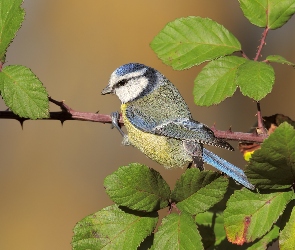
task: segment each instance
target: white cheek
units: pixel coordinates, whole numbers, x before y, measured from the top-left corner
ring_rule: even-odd
[[[148,79],[145,77],[142,77],[138,78],[129,80],[127,84],[125,86],[118,88],[115,90],[115,94],[118,96],[122,103],[125,103],[133,100],[139,96],[146,87],[148,84]]]

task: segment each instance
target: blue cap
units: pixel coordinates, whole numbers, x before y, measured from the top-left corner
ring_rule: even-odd
[[[140,70],[144,68],[146,68],[146,66],[142,64],[138,63],[130,63],[123,65],[116,69],[115,72],[117,75],[122,76],[126,74],[134,72]]]

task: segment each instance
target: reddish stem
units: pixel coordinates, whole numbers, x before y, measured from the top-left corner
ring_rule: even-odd
[[[257,105],[257,113],[258,129],[258,134],[267,134],[267,132],[264,126],[262,114],[261,113],[260,103],[258,100]]]
[[[259,44],[258,49],[256,55],[254,59],[254,61],[257,61],[259,57],[261,54],[262,49],[265,44],[266,44],[265,41],[266,37],[268,33],[269,29],[270,28],[266,27],[263,32],[262,35],[262,37],[260,41],[260,46]]]
[[[261,134],[265,134],[267,133],[265,128],[264,127],[263,119],[262,117],[260,105],[260,103],[258,100],[257,105],[257,111],[258,129],[258,133]],[[268,33],[269,29],[270,28],[266,27],[263,32],[262,35],[262,37],[260,41],[260,45],[258,47],[256,55],[254,59],[254,61],[257,61],[259,57],[260,55],[261,57],[261,52],[263,47],[266,43],[265,44],[266,37]]]
[[[245,59],[249,59],[248,56],[243,52],[245,51],[240,51],[242,55]]]
[[[57,101],[50,97],[49,96],[49,101],[55,104],[60,107],[62,111],[58,112],[50,112],[48,118],[41,120],[58,120],[62,123],[67,120],[76,120],[96,122],[105,123],[111,123],[112,121],[110,115],[101,114],[88,112],[82,112],[76,111],[71,108],[62,101]],[[217,138],[228,140],[242,141],[249,142],[255,142],[259,143],[263,142],[263,140],[267,138],[267,134],[259,135],[251,133],[233,132],[230,130],[226,131],[216,130],[215,126],[211,128]],[[0,119],[15,119],[22,124],[27,120],[31,120],[28,118],[22,118],[10,111],[0,111]],[[119,122],[122,127],[124,123],[121,115]]]

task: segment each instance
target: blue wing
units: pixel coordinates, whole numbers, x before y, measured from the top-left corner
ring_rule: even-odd
[[[131,123],[134,126],[138,129],[144,132],[153,133],[153,128],[156,127],[158,123],[151,117],[146,115],[134,106],[132,105],[131,105],[126,109],[126,113],[125,114],[127,118]]]
[[[236,181],[248,188],[254,190],[255,188],[247,179],[247,178],[244,172],[240,169],[232,164],[221,158],[205,148],[203,148],[203,158],[204,162],[208,163],[222,172],[223,172],[234,179]]]
[[[142,131],[155,134],[177,139],[182,140],[193,141],[204,144],[224,148],[230,150],[234,150],[230,144],[222,140],[215,137],[213,131],[205,125],[189,118],[177,118],[159,122],[151,117],[146,115],[134,106],[129,106],[126,111],[126,116],[133,125],[134,126]]]

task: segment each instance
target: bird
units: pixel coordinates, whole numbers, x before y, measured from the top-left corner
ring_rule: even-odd
[[[211,129],[204,124],[194,120],[186,103],[177,88],[165,76],[155,69],[140,63],[128,63],[119,67],[111,74],[108,85],[102,90],[101,94],[115,94],[121,100],[121,110],[123,121],[127,131],[127,135],[123,132],[118,122],[120,116],[118,112],[113,112],[111,115],[113,127],[117,128],[123,137],[123,145],[131,145],[137,148],[148,157],[167,168],[181,167],[194,165],[202,171],[204,162],[214,167],[220,171],[231,177],[237,182],[248,188],[253,190],[255,187],[248,180],[243,170],[228,162],[224,159],[218,156],[204,147],[206,145],[227,149],[233,151],[233,147],[226,141],[216,137]]]

